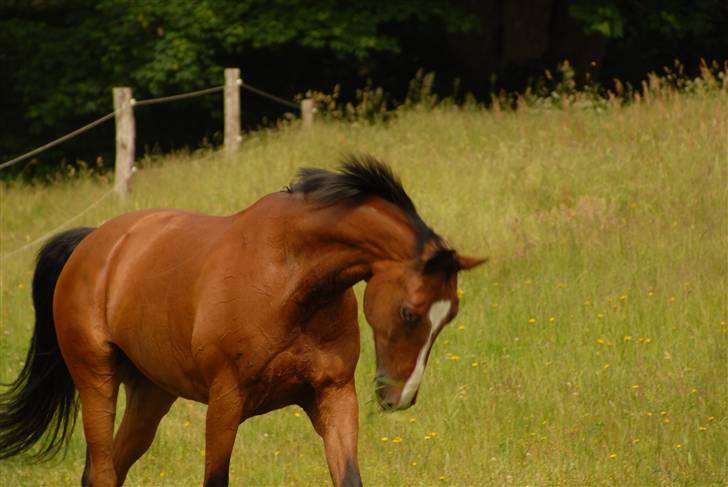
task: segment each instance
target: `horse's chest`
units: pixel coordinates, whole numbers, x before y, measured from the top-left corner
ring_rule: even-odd
[[[286,351],[276,356],[261,370],[257,376],[248,382],[245,392],[254,414],[259,414],[292,404],[301,404],[307,400],[312,390],[311,379],[311,372],[313,365],[313,359],[310,354],[291,351]]]

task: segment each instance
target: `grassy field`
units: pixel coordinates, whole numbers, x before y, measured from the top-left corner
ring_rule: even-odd
[[[286,185],[300,166],[331,166],[346,151],[369,151],[389,162],[399,173],[426,221],[464,253],[490,255],[490,264],[463,277],[461,313],[436,342],[416,407],[394,414],[380,413],[373,399],[374,356],[370,333],[362,316],[362,355],[357,373],[361,410],[360,461],[365,485],[725,485],[728,481],[728,324],[728,94],[725,90],[650,100],[605,110],[528,108],[512,112],[449,108],[403,111],[393,122],[377,125],[322,122],[309,131],[295,125],[247,136],[240,153],[231,159],[215,154],[180,155],[146,163],[135,176],[131,198],[123,204],[107,198],[73,224],[97,224],[125,210],[149,207],[179,207],[220,214],[233,212]],[[287,408],[247,422],[240,428],[231,470],[233,485],[326,485],[330,482],[320,441],[298,408]],[[82,210],[111,187],[104,179],[81,178],[47,186],[3,185],[0,255],[9,254]],[[131,470],[128,486],[199,485],[202,480],[205,406],[179,400],[164,421],[151,451]],[[35,246],[3,260],[0,278],[0,381],[13,380],[25,357],[33,319],[29,290]],[[13,460],[0,463],[2,485],[78,485],[85,448],[79,424],[66,457],[40,466]]]

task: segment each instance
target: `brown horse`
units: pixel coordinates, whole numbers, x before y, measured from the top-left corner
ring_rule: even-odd
[[[338,173],[319,169],[302,169],[296,182],[285,191],[268,195],[241,213],[222,217],[169,210],[140,210],[112,219],[97,229],[77,229],[55,236],[40,252],[33,282],[36,323],[30,351],[20,376],[0,398],[0,459],[17,454],[42,441],[38,455],[52,455],[66,443],[76,416],[75,390],[79,396],[88,451],[82,485],[121,486],[131,465],[151,446],[158,424],[178,396],[207,404],[204,485],[227,485],[230,458],[239,424],[247,418],[293,404],[302,406],[322,440],[334,485],[360,485],[357,459],[358,407],[354,379],[360,344],[354,284],[365,279],[364,312],[373,330],[376,352],[378,401],[386,409],[404,409],[414,404],[432,344],[444,326],[458,313],[457,272],[477,266],[483,260],[459,255],[425,224],[390,168],[370,157],[349,157]],[[118,385],[124,385],[128,402],[117,435],[113,433]]]

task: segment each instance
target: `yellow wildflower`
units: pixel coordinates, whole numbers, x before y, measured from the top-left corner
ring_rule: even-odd
[[[464,290],[462,288],[458,288],[457,291],[457,295],[459,299],[463,299],[462,298],[464,294]]]
[[[608,456],[610,457],[608,458],[613,460],[617,458],[617,454],[616,453],[612,453]]]
[[[627,335],[623,337],[623,341],[626,342],[631,342],[632,340],[632,336]]]
[[[394,443],[401,443],[402,441],[401,437],[397,436],[392,439],[393,444]]]
[[[529,324],[536,324],[537,320],[534,318],[530,318],[528,321]]]
[[[390,441],[388,440],[390,439],[386,436],[382,436],[384,437],[381,437],[381,441],[384,442]]]

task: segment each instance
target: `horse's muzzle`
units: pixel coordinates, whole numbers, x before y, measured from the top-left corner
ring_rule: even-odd
[[[387,375],[380,372],[375,379],[375,394],[378,403],[383,410],[388,411],[403,410],[408,408],[415,404],[417,395],[416,393],[409,404],[401,404],[400,401],[404,383],[400,381],[389,378]]]

